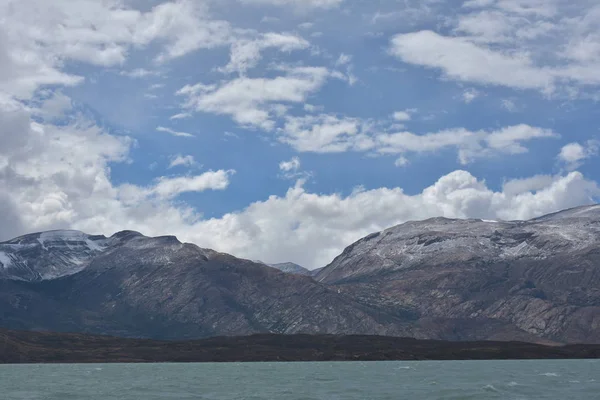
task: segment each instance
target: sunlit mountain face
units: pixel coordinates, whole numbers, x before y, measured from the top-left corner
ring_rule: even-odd
[[[295,263],[311,270],[327,265],[348,245],[365,236],[408,221],[439,217],[501,221],[524,220],[572,207],[596,203],[600,195],[598,90],[600,85],[600,5],[595,1],[538,0],[398,1],[324,0],[194,0],[166,1],[116,0],[0,0],[0,242],[34,232],[75,229],[91,235],[77,239],[77,257],[93,257],[116,231],[135,230],[150,236],[176,235],[183,241],[266,264]],[[60,275],[88,260],[69,258],[63,265],[28,278]]]

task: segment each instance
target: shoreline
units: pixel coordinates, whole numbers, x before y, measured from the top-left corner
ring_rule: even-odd
[[[263,334],[239,337],[214,337],[205,339],[173,342],[148,339],[137,339],[67,333],[9,331],[0,329],[0,364],[58,364],[139,363],[192,363],[307,362],[392,361],[493,360],[600,359],[600,344],[583,344],[552,346],[520,342],[454,342],[380,336],[298,335],[279,335]]]

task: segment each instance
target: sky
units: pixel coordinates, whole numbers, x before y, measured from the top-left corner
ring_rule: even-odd
[[[0,0],[0,240],[49,229],[77,229],[88,233],[109,235],[122,230],[135,230],[151,236],[175,235],[181,240],[241,257],[270,263],[295,262],[312,270],[326,265],[347,246],[366,235],[411,220],[434,217],[520,220],[598,201],[600,174],[600,4],[594,0],[106,0]]]

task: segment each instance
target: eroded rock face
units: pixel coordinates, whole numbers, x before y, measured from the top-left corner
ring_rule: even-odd
[[[367,237],[352,245],[316,276],[316,280],[338,287],[342,292],[374,307],[382,308],[389,312],[413,315],[415,327],[426,322],[434,332],[438,330],[434,321],[488,320],[503,324],[488,338],[507,340],[519,330],[538,338],[560,342],[600,342],[600,206],[590,206],[565,211],[529,221],[509,222],[436,218],[420,222],[410,222]],[[463,324],[457,324],[455,331],[470,338],[473,330],[462,330]]]

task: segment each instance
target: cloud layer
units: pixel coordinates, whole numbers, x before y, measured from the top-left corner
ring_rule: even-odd
[[[0,240],[45,229],[68,228],[107,234],[130,228],[151,235],[176,234],[183,240],[248,258],[276,262],[292,261],[313,269],[325,265],[349,244],[367,234],[410,220],[441,216],[453,218],[526,219],[565,208],[594,202],[600,195],[594,166],[599,150],[592,100],[600,84],[600,6],[593,1],[539,0],[472,0],[450,4],[436,0],[368,3],[349,0],[178,0],[149,2],[110,0],[0,0]],[[138,111],[144,129],[128,131],[109,117],[133,118]],[[237,200],[225,212],[218,201],[195,202],[221,193]],[[362,170],[363,165],[375,165],[372,172]]]

